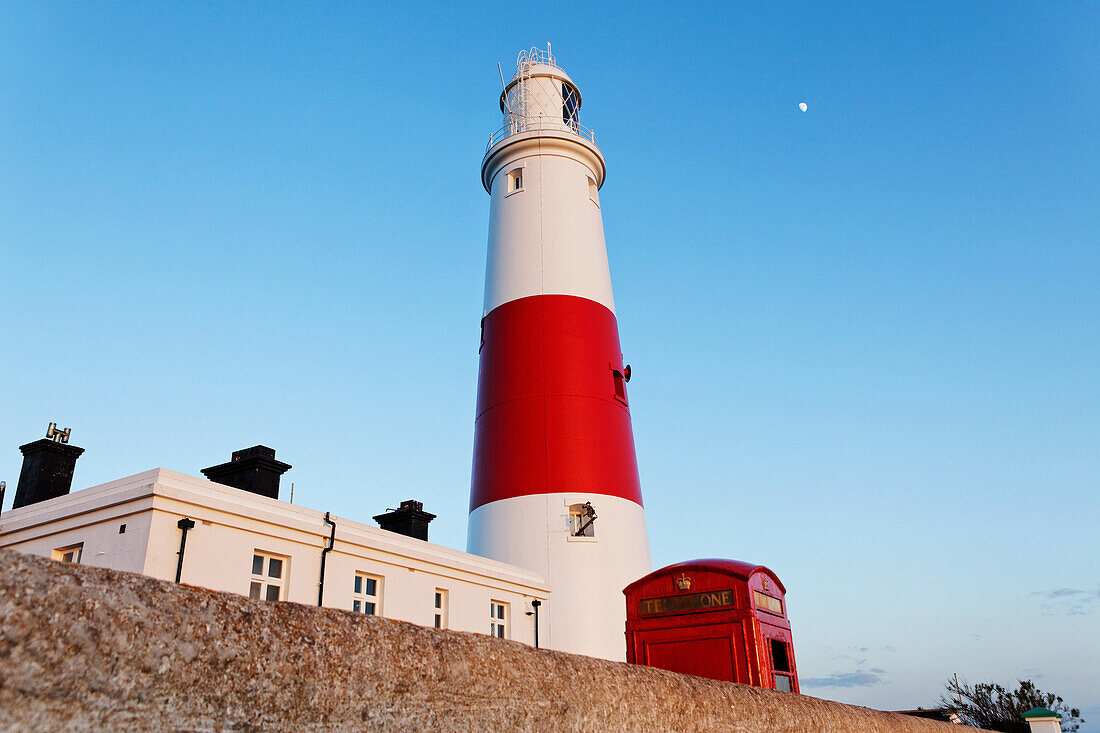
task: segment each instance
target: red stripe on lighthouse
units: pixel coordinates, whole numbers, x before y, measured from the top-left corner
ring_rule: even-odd
[[[586,298],[566,295],[539,295],[512,300],[492,310],[483,322],[470,511],[489,502],[526,495],[554,493],[594,493],[612,495],[642,504],[630,417],[623,390],[622,399],[616,396],[616,372],[623,368],[615,316],[607,307]]]

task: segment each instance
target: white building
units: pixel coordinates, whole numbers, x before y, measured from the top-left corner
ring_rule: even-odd
[[[327,517],[324,513],[162,468],[25,506],[0,515],[0,547],[81,564],[134,572],[172,582],[180,570],[180,582],[259,598],[318,605],[323,554],[325,558],[323,605],[431,626],[494,635],[534,645],[535,634],[533,601],[545,602],[551,593],[543,577],[537,573],[340,517]],[[547,608],[541,608],[540,626],[547,622]],[[322,553],[332,537],[332,551]]]

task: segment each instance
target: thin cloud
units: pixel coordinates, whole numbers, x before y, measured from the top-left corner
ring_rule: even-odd
[[[1045,591],[1034,591],[1029,595],[1046,600],[1042,604],[1042,608],[1047,614],[1086,615],[1092,614],[1100,603],[1100,589],[1090,590],[1064,587]]]
[[[880,683],[886,671],[878,667],[867,670],[857,670],[853,672],[837,672],[825,677],[809,678],[799,678],[800,687],[811,688],[834,687],[845,688],[869,686]]]

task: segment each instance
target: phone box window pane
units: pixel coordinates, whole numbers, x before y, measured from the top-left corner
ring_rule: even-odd
[[[275,558],[271,558],[269,564],[269,576],[276,579],[281,578],[283,565],[283,561]]]
[[[779,691],[790,692],[792,691],[791,682],[790,677],[783,675],[774,675],[775,685],[775,689]]]
[[[264,558],[259,555],[254,555],[253,559],[252,568],[252,574],[257,575],[262,575],[263,571],[263,562]]]

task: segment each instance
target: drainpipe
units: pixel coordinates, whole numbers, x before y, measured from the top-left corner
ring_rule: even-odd
[[[535,598],[532,602],[532,606],[534,610],[534,646],[537,650],[539,647],[539,608],[541,605],[541,601]]]
[[[184,559],[185,548],[186,542],[187,532],[195,527],[195,521],[189,518],[183,518],[178,521],[177,526],[181,531],[181,539],[178,553],[178,560],[175,578],[176,583],[180,583]]]
[[[320,576],[319,581],[318,599],[317,603],[318,607],[323,606],[323,602],[325,575],[325,571],[327,555],[333,548],[336,528],[335,522],[331,520],[331,512],[326,512],[324,519],[324,523],[331,525],[331,530],[327,545],[321,550]]]

